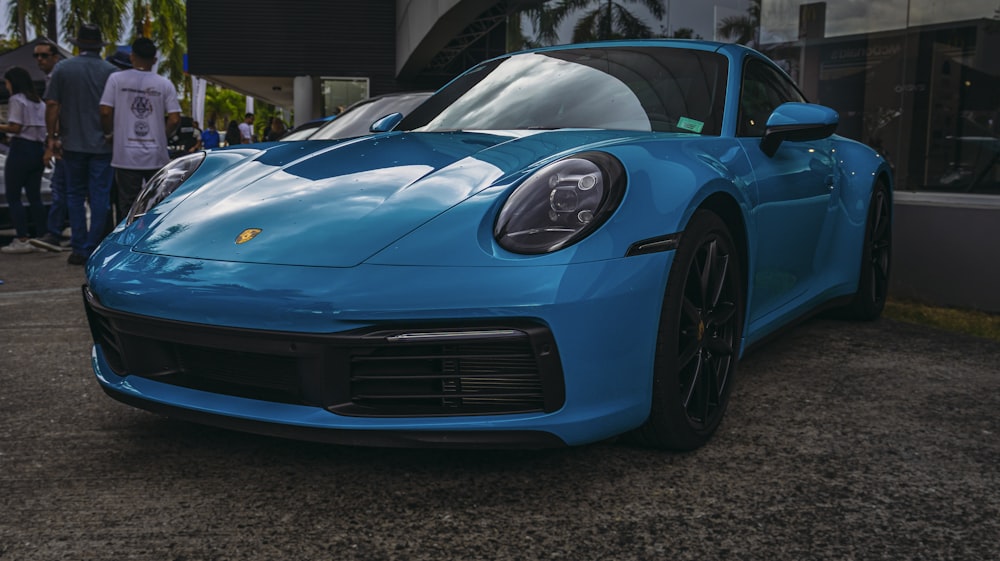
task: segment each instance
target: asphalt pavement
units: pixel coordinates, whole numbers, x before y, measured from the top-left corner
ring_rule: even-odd
[[[97,560],[504,560],[508,559],[625,560],[1000,560],[1000,343],[888,320],[857,324],[823,319],[810,320],[746,357],[739,372],[728,414],[715,438],[698,452],[674,454],[610,442],[570,449],[531,452],[392,450],[331,446],[243,434],[171,420],[125,406],[102,394],[89,367],[90,338],[79,295],[84,269],[66,264],[67,254],[0,255],[0,445],[0,561]]]

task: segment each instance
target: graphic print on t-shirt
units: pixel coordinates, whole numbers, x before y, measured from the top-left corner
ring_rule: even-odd
[[[152,113],[153,109],[152,102],[144,96],[138,94],[134,99],[131,105],[131,109],[133,113],[137,118],[144,119]]]
[[[147,137],[150,131],[150,126],[145,120],[153,111],[153,104],[149,99],[141,95],[137,95],[133,100],[131,104],[131,111],[138,119],[133,126],[134,134],[138,137]]]

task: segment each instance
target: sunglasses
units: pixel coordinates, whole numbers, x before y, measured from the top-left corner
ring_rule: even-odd
[[[41,58],[46,59],[51,57],[55,55],[48,53],[33,53],[34,58]]]

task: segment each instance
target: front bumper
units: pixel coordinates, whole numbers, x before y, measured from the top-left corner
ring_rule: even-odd
[[[443,268],[360,266],[345,270],[236,264],[145,255],[102,246],[89,268],[88,311],[96,343],[92,360],[97,378],[108,395],[138,407],[207,424],[266,434],[329,442],[383,446],[544,447],[599,441],[639,426],[648,415],[656,330],[670,252],[592,263],[553,267]],[[392,336],[459,333],[460,345],[440,340],[387,344]]]

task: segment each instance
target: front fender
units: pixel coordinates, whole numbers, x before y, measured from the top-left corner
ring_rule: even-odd
[[[841,181],[839,202],[849,222],[853,225],[863,227],[867,218],[868,208],[873,187],[879,179],[886,181],[889,188],[890,197],[892,197],[894,182],[892,171],[890,166],[881,155],[866,145],[839,137],[835,137],[836,161],[839,168]]]

